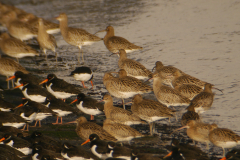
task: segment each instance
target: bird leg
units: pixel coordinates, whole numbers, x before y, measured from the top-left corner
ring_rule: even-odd
[[[57,54],[58,56],[57,52],[55,52],[56,64],[57,66],[58,59],[57,58]]]
[[[88,88],[84,85],[84,81],[82,81],[82,84],[84,88]]]
[[[152,129],[153,125],[153,123],[152,121],[149,125],[150,129],[150,135],[152,136],[153,135],[152,130],[153,132],[153,127]]]
[[[92,88],[93,90],[93,83],[91,79],[90,83],[91,81]]]
[[[59,119],[58,115],[57,118],[56,123],[51,123],[55,125],[56,124],[58,124],[58,117]]]
[[[155,133],[155,122],[152,122],[152,126],[153,124],[152,129],[152,134]]]
[[[222,146],[223,152],[223,157],[225,157],[225,150]]]
[[[94,115],[91,115],[90,120],[94,120]]]
[[[36,127],[37,125],[37,123],[38,121],[41,122],[38,120],[37,119],[34,126],[29,126],[32,127]]]
[[[9,83],[9,81],[7,81],[7,89],[9,89],[10,88]],[[6,76],[8,80],[8,78],[10,77]]]
[[[46,49],[44,47],[43,52],[44,52],[46,61],[47,61],[47,56]]]
[[[122,101],[123,107],[125,109],[124,99],[122,97]]]
[[[79,52],[78,61],[80,64],[80,56],[82,52],[82,61],[84,65],[84,63],[83,52],[81,48],[81,46],[79,46]]]
[[[23,130],[24,132],[26,125],[26,123],[23,128],[20,130]]]

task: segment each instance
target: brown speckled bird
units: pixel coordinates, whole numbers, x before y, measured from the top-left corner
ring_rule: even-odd
[[[190,111],[188,110],[187,112],[182,115],[181,120],[181,125],[184,126],[191,120],[196,120],[194,121],[200,122],[201,120],[200,121],[200,116],[194,111]]]
[[[113,100],[111,96],[107,94],[103,97],[103,100],[101,100],[105,102],[104,107],[104,112],[106,116],[107,119],[110,119],[116,123],[120,123],[126,125],[140,124],[144,124],[147,123],[143,121],[136,115],[135,115],[129,111],[126,110],[118,107],[114,107],[113,104]]]
[[[0,49],[1,49],[3,53],[7,54],[8,56],[16,58],[19,63],[18,57],[19,58],[21,58],[29,56],[34,57],[32,56],[37,56],[39,55],[36,50],[35,50],[20,40],[15,38],[10,37],[8,34],[9,33],[2,33],[0,37]]]
[[[123,124],[117,123],[116,123],[110,119],[106,119],[103,124],[103,129],[107,131],[107,132],[113,136],[119,141],[126,141],[130,142],[133,138],[139,138],[144,136],[136,130],[137,129],[132,128],[129,126]]]
[[[159,102],[163,103],[164,104],[169,107],[170,106],[180,106],[189,105],[190,101],[188,98],[182,95],[176,90],[168,86],[163,85],[162,83],[162,79],[159,75],[159,73],[154,73],[153,76],[153,90],[155,95]]]
[[[115,53],[119,52],[120,49],[124,49],[126,52],[127,53],[133,52],[133,51],[142,49],[142,47],[134,45],[134,44],[129,42],[129,41],[124,38],[117,36],[114,35],[114,28],[111,26],[109,26],[104,30],[99,31],[96,33],[105,31],[107,32],[103,40],[106,47],[110,52]]]
[[[27,13],[19,15],[18,14],[18,19],[30,25],[34,28],[38,29],[39,25],[39,17],[36,16],[31,13]],[[59,24],[54,23],[46,20],[45,19],[41,19],[43,20],[43,25],[46,30],[47,33],[50,34],[54,34],[60,32]]]
[[[210,140],[215,146],[222,147],[223,151],[223,156],[225,156],[225,148],[232,148],[236,146],[240,143],[240,136],[232,131],[232,130],[224,128],[217,128],[213,130],[209,133],[209,138]]]
[[[110,94],[115,97],[123,99],[122,100],[124,105],[124,98],[128,98],[132,97],[137,94],[140,94],[152,92],[152,88],[148,85],[137,79],[136,78],[127,76],[126,71],[122,69],[118,72],[119,74],[119,78],[115,77],[113,77],[111,73],[105,73],[104,77],[103,78],[103,83]],[[124,107],[125,109],[125,106]]]
[[[203,89],[205,84],[208,83],[203,81],[202,81],[194,77],[187,74],[182,74],[178,69],[174,74],[174,79],[172,81],[172,85],[174,88],[178,86],[180,86],[184,84],[193,84],[198,86],[202,88]]]
[[[212,105],[214,97],[214,93],[212,93],[212,86],[214,85],[207,83],[206,83],[203,91],[193,98],[190,104],[187,109],[187,110],[191,109],[190,110],[194,109],[195,112],[200,114],[201,113],[205,112],[206,110],[210,109],[210,108]]]
[[[55,18],[59,21],[60,21],[60,30],[63,37],[66,42],[71,45],[78,46],[81,53],[81,47],[84,45],[90,45],[101,40],[103,40],[102,39],[94,35],[89,33],[83,29],[77,28],[68,27],[68,19],[66,14],[65,13],[61,13],[58,17]],[[84,63],[83,53],[82,51],[82,60]],[[80,57],[79,55],[78,60],[80,63]]]
[[[49,35],[46,31],[46,29],[44,25],[43,24],[43,20],[44,19],[40,18],[38,20],[39,25],[38,30],[38,35],[37,39],[39,44],[43,51],[46,57],[47,60],[47,55],[46,53],[47,49],[51,50],[55,53],[56,57],[56,63],[57,61],[57,55],[56,50],[55,50],[57,46],[56,41],[54,37],[55,36]]]
[[[200,87],[196,85],[192,84],[184,84],[180,86],[176,86],[175,89],[178,91],[184,96],[190,99],[191,100],[197,95],[204,90]]]
[[[10,12],[3,16],[4,20],[6,20],[6,26],[10,35],[16,38],[21,40],[22,41],[34,38],[35,37],[37,37],[38,30],[36,28],[30,27],[32,26],[28,24],[21,21],[17,19],[17,16],[15,12],[14,11],[10,11]]]
[[[77,123],[76,132],[79,137],[84,140],[87,140],[91,134],[97,134],[101,140],[113,141],[117,141],[117,139],[115,138],[106,131],[100,126],[95,123],[91,122],[88,122],[86,118],[82,116],[78,118],[77,117],[76,121],[70,122],[67,123]]]
[[[160,103],[160,102],[148,99],[143,99],[141,95],[139,94],[138,94],[133,97],[133,103],[131,107],[131,112],[132,110],[133,114],[138,116],[142,119],[148,122],[150,126],[150,134],[153,135],[154,129],[155,127],[154,122],[162,119],[169,118],[173,117],[175,115],[175,111]]]
[[[135,77],[135,78],[140,79],[144,79],[148,78],[146,79],[152,78],[152,72],[147,69],[140,63],[134,60],[130,59],[128,59],[125,51],[126,50],[120,49],[118,55],[119,53],[120,59],[119,57],[118,65],[120,69],[124,69],[127,73],[127,76]]]
[[[176,130],[180,130],[186,128],[187,128],[187,134],[192,140],[200,142],[205,142],[207,146],[207,149],[209,149],[209,145],[210,141],[209,137],[209,133],[216,128],[217,128],[217,125],[215,124],[210,124],[194,121],[196,120],[191,120],[185,125],[187,126],[184,126]]]
[[[163,79],[163,83],[167,85],[172,86],[172,81],[174,77],[173,73],[174,74],[178,69],[180,72],[180,73],[185,74],[182,71],[175,67],[171,66],[164,66],[162,62],[161,61],[157,61],[155,64],[155,65],[152,70],[153,72],[154,68],[156,69],[154,73],[159,73],[159,74],[162,78]]]

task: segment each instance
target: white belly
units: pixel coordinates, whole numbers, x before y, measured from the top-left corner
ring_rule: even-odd
[[[79,110],[80,110],[86,114],[91,115],[97,115],[102,113],[103,112],[97,109],[91,109],[83,107],[82,103],[83,105],[83,101],[82,101],[77,105],[76,105]]]
[[[73,76],[75,80],[84,81],[84,82],[90,80],[92,76],[92,74],[84,73],[86,74],[82,73],[80,74],[74,74]]]
[[[51,82],[49,86],[46,86],[47,89],[49,93],[50,93],[56,97],[58,99],[65,99],[70,97],[76,95],[76,94],[61,92],[56,92],[51,89],[52,84]]]

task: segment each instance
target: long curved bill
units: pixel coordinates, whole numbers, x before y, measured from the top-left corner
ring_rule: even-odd
[[[149,78],[149,79],[144,82],[146,82],[152,80],[154,78]]]
[[[40,85],[44,83],[48,82],[48,79],[43,80],[41,83],[38,84]]]
[[[165,156],[162,158],[164,159],[171,156],[173,152],[172,151]]]
[[[76,102],[77,102],[78,99],[73,100],[70,104],[72,104]]]
[[[87,143],[90,142],[90,139],[87,140],[80,145],[83,145]]]
[[[77,121],[73,121],[65,123],[66,124],[73,123],[77,123]]]
[[[215,89],[223,93],[223,91],[217,88],[213,87],[211,88],[214,89]]]
[[[22,84],[19,85],[13,88],[16,89],[14,88],[18,88],[24,85]]]
[[[7,79],[5,80],[7,81],[11,80],[15,78],[15,76],[13,76]]]
[[[184,126],[182,127],[177,129],[172,132],[171,134],[179,130],[186,128],[188,128],[188,126]]]
[[[94,35],[100,32],[106,32],[106,29],[102,30],[101,30],[95,33]]]
[[[105,100],[101,100],[96,103],[99,103],[104,101]]]
[[[152,69],[152,73],[153,71],[156,67],[155,65]]]

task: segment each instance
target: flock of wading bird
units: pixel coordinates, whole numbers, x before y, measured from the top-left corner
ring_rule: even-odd
[[[18,63],[12,59],[0,57],[0,74],[7,76],[7,81],[15,79],[16,88],[20,88],[25,98],[19,106],[17,107],[1,98],[0,101],[0,122],[1,126],[0,130],[1,134],[0,157],[1,160],[13,160],[28,159],[39,160],[66,159],[72,160],[81,159],[133,159],[146,160],[171,159],[178,160],[185,159],[178,145],[175,145],[167,156],[161,158],[146,154],[138,153],[124,146],[119,146],[113,142],[129,142],[133,139],[146,136],[129,125],[149,124],[151,137],[155,131],[155,121],[176,116],[176,112],[173,107],[180,106],[187,106],[187,112],[182,115],[181,124],[184,126],[176,130],[187,128],[187,135],[194,141],[206,143],[208,150],[210,142],[223,149],[223,156],[225,156],[225,148],[231,148],[237,146],[240,140],[240,136],[229,129],[224,128],[220,128],[215,124],[210,124],[201,122],[199,115],[211,108],[214,98],[213,89],[221,90],[214,88],[212,84],[203,81],[191,76],[172,66],[165,66],[159,61],[156,62],[153,73],[138,62],[128,58],[126,53],[137,50],[142,48],[131,43],[126,39],[114,35],[114,28],[110,25],[103,31],[107,32],[103,39],[80,28],[76,28],[68,27],[68,21],[66,13],[62,13],[54,19],[59,21],[60,25],[51,22],[43,19],[12,6],[0,4],[0,23],[9,31],[0,35],[0,47],[3,53],[11,57],[17,58]],[[118,65],[120,69],[116,77],[113,71],[105,73],[103,79],[103,83],[109,93],[103,96],[104,105],[96,100],[82,93],[82,89],[63,80],[58,78],[53,74],[49,74],[45,80],[41,81],[19,64],[18,58],[22,58],[26,56],[36,56],[40,54],[23,41],[36,38],[47,59],[46,51],[51,50],[56,53],[56,60],[57,62],[56,43],[55,38],[51,35],[60,32],[67,43],[79,47],[81,54],[81,46],[88,45],[103,40],[106,47],[109,51],[119,56]],[[39,121],[39,128],[42,120],[50,116],[56,116],[57,120],[54,124],[62,124],[62,117],[71,114],[77,114],[79,110],[86,114],[91,115],[91,120],[94,120],[95,115],[105,114],[106,118],[103,123],[103,127],[93,122],[88,121],[83,115],[75,120],[77,121],[67,123],[77,123],[76,132],[81,139],[86,140],[82,145],[90,142],[91,152],[80,146],[75,146],[67,142],[63,143],[35,131],[29,137],[24,137],[22,130],[16,129],[24,126],[23,131],[27,127],[27,132],[29,124],[36,120],[35,127]],[[71,74],[75,79],[81,81],[84,88],[88,88],[83,83],[90,80],[93,88],[93,74],[90,68],[82,66],[75,69]],[[77,108],[72,107],[65,103],[65,99],[73,96],[78,96],[72,103],[76,103]],[[113,101],[112,96],[122,99],[123,108],[113,106]],[[133,97],[131,103],[131,111],[125,110],[124,99]],[[157,100],[144,99],[141,94],[153,92]],[[144,79],[153,80],[153,88],[143,81]],[[228,159],[233,158],[234,152],[221,159]],[[189,159],[197,159],[200,157],[193,157]],[[60,116],[61,122],[57,121]],[[80,62],[80,53],[78,60]],[[84,61],[82,53],[82,61]]]

